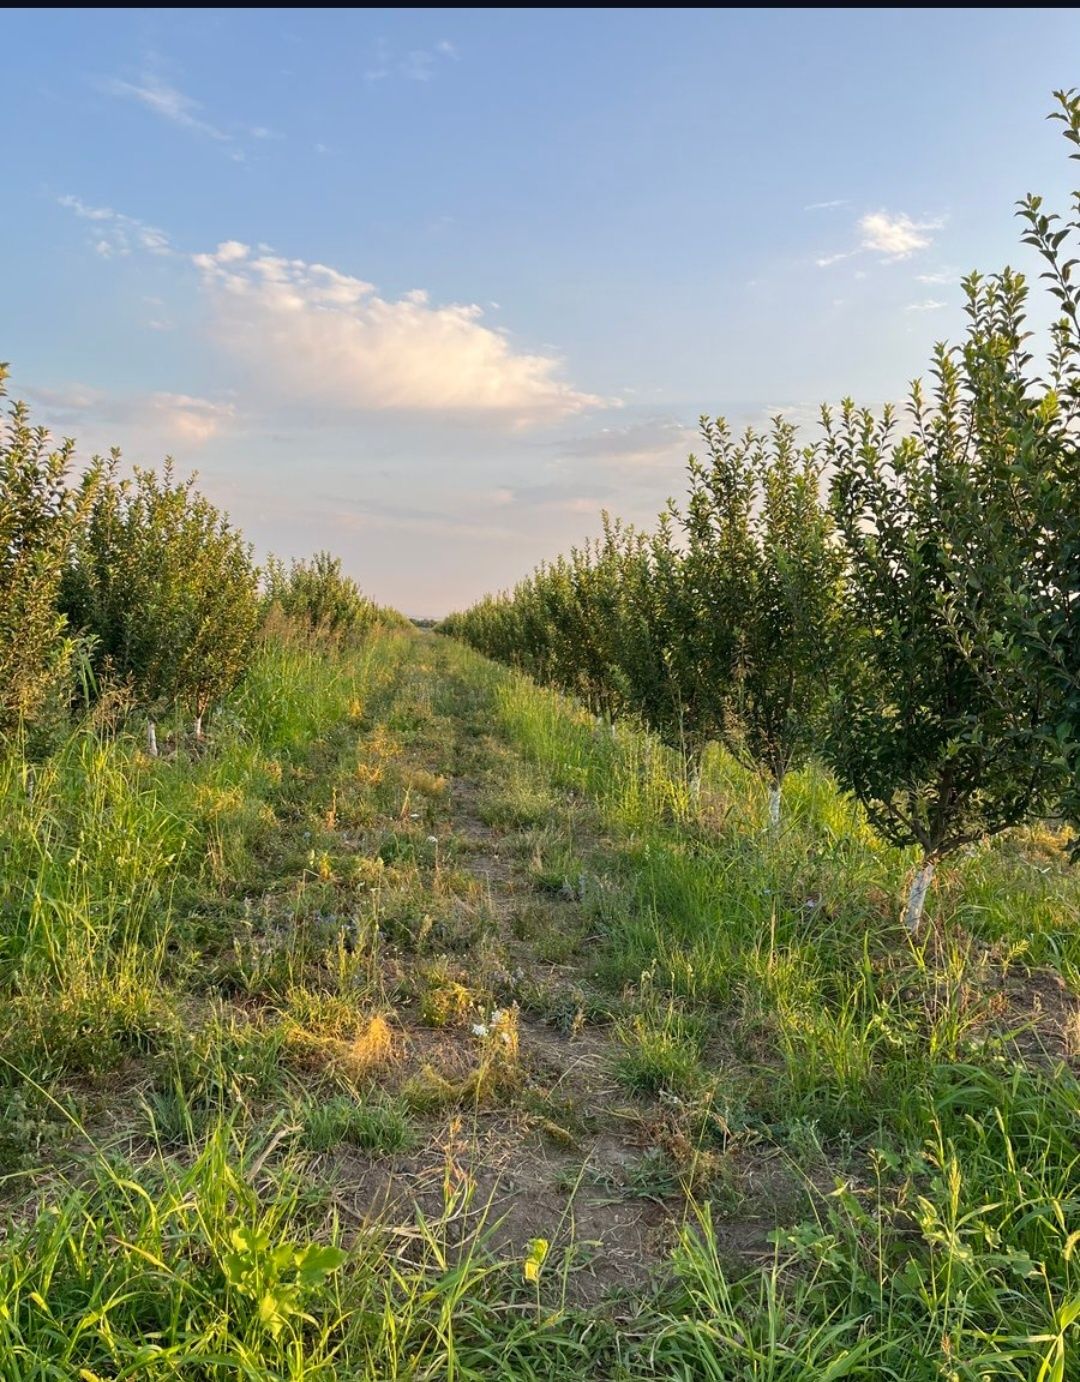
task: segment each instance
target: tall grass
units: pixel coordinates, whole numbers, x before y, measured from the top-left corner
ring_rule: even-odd
[[[245,683],[217,716],[206,752],[184,744],[159,761],[144,755],[138,726],[110,725],[99,718],[80,723],[43,763],[31,763],[17,752],[0,757],[0,818],[4,825],[0,862],[0,1016],[0,1057],[42,1079],[63,1071],[99,1071],[120,1060],[126,1046],[151,1038],[161,1014],[160,984],[186,910],[195,898],[243,879],[273,812],[288,766],[330,728],[355,712],[373,684],[390,673],[400,653],[400,639],[387,638],[337,658],[314,648],[277,640],[265,643]]]
[[[695,782],[679,757],[628,725],[612,727],[521,677],[506,675],[492,687],[504,732],[550,779],[595,803],[606,838],[603,849],[576,846],[601,943],[594,957],[595,980],[632,996],[635,1019],[621,1025],[622,1076],[639,1088],[646,1077],[689,1106],[696,1100],[721,1111],[725,1146],[764,1145],[803,1190],[793,1198],[791,1229],[776,1235],[774,1264],[745,1275],[726,1262],[707,1211],[686,1229],[675,1261],[684,1311],[664,1325],[655,1344],[656,1375],[733,1379],[839,1377],[1062,1379],[1080,1374],[1080,1145],[1080,1086],[1065,1059],[1077,1038],[1024,992],[1029,965],[1050,965],[1076,990],[1080,952],[1080,882],[1067,865],[1067,840],[1043,828],[969,850],[944,878],[930,907],[937,924],[919,945],[900,926],[894,903],[913,858],[882,843],[824,773],[812,767],[787,779],[782,836],[769,838],[763,790],[726,755],[714,750]]]
[[[384,633],[348,653],[274,641],[212,726],[205,752],[178,738],[162,760],[146,758],[136,728],[89,722],[34,767],[15,754],[1,763],[0,1142],[29,1128],[31,1150],[66,1128],[74,1146],[25,1199],[26,1159],[9,1163],[8,1218],[0,1247],[0,1382],[141,1379],[568,1379],[789,1382],[817,1379],[1067,1379],[1079,1373],[1080,1086],[1032,1008],[1027,965],[1047,964],[1075,983],[1079,889],[1051,831],[1019,836],[963,858],[931,902],[935,926],[914,946],[894,912],[909,857],[883,846],[823,773],[811,769],[788,781],[784,831],[770,837],[763,793],[728,757],[713,755],[696,781],[676,756],[626,725],[615,728],[452,643]],[[311,821],[311,785],[337,810],[332,778],[347,763],[371,770],[415,722],[434,712],[501,735],[512,750],[502,782],[477,807],[501,831],[522,831],[545,887],[569,877],[590,938],[581,976],[613,1013],[611,1075],[624,1091],[650,1100],[690,1204],[668,1269],[651,1292],[585,1310],[572,1304],[557,1248],[535,1282],[493,1246],[494,1221],[449,1150],[442,1209],[395,1224],[358,1222],[317,1160],[342,1147],[399,1151],[413,1129],[404,1104],[342,1083],[288,1084],[279,1063],[296,1024],[360,1022],[351,976],[366,954],[326,951],[321,991],[306,989],[301,965],[263,984],[244,980],[246,898],[309,865],[277,859],[283,820]],[[158,1052],[166,1084],[123,1087],[144,1108],[118,1141],[75,1112],[137,1052]],[[186,1002],[198,988],[208,926],[223,934],[238,1004],[217,996],[190,1030]],[[313,901],[286,900],[274,920],[300,933],[321,884],[313,858]],[[371,788],[398,815],[414,804],[387,784]],[[751,1258],[732,1248],[732,1225],[755,1242]]]

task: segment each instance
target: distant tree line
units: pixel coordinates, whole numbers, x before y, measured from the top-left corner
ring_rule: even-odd
[[[369,601],[327,552],[287,566],[271,557],[262,572],[255,565],[251,548],[225,515],[197,490],[194,479],[179,480],[168,460],[159,471],[137,468],[122,475],[119,454],[94,459],[77,475],[73,441],[52,447],[47,431],[32,425],[25,404],[13,403],[0,423],[0,751],[16,737],[61,722],[77,704],[92,702],[108,688],[120,688],[145,721],[148,753],[157,756],[157,723],[164,714],[187,716],[195,739],[202,739],[206,717],[244,674],[267,627],[288,626],[292,634],[339,644],[363,635],[377,622],[405,621]],[[8,369],[0,365],[0,397]]]
[[[1042,358],[1034,356],[1025,318],[1028,284],[1013,270],[964,280],[969,327],[959,348],[936,347],[928,389],[912,384],[903,421],[890,406],[877,415],[846,400],[837,413],[823,408],[821,436],[802,447],[786,421],[735,438],[722,420],[702,420],[702,457],[690,457],[686,498],[670,506],[650,533],[605,519],[602,538],[541,567],[509,593],[487,598],[440,626],[486,653],[582,698],[601,715],[632,715],[691,755],[718,739],[766,782],[775,826],[785,775],[815,754],[825,761],[887,840],[921,851],[904,912],[909,929],[917,931],[934,866],[960,846],[1055,810],[1080,821],[1080,293],[1073,275],[1080,206],[1079,192],[1067,217],[1048,214],[1034,195],[1019,203],[1025,241],[1041,254],[1056,316]],[[1059,91],[1057,112],[1068,141],[1080,147],[1080,96]]]

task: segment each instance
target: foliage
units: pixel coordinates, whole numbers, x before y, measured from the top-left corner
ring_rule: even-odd
[[[1025,319],[1028,285],[1010,268],[988,278],[973,273],[965,281],[969,327],[960,349],[936,348],[932,407],[917,384],[911,389],[909,434],[898,438],[890,410],[879,421],[845,403],[838,426],[826,413],[826,450],[836,469],[833,497],[851,568],[846,611],[856,632],[841,680],[827,756],[890,839],[918,844],[930,864],[959,845],[1002,830],[1061,803],[1075,818],[1080,757],[1080,656],[1077,404],[1080,394],[1076,291],[1065,254],[1074,223],[1059,229],[1035,196],[1021,202],[1026,242],[1037,246],[1050,267],[1045,274],[1063,314],[1052,327],[1048,382],[1036,374]],[[1080,99],[1058,92],[1067,135],[1080,143]]]
[[[313,634],[328,636],[339,641],[363,635],[377,621],[380,613],[374,603],[365,597],[351,578],[342,573],[341,560],[322,550],[308,560],[294,560],[288,568],[279,560],[272,558],[268,561],[264,575],[265,606],[269,609],[276,608],[290,621]]]
[[[722,419],[701,421],[708,462],[689,459],[690,490],[684,515],[672,506],[686,535],[682,603],[689,617],[669,652],[686,703],[695,706],[699,731],[719,740],[779,789],[788,770],[802,765],[820,740],[826,686],[834,650],[842,559],[832,540],[832,523],[820,497],[821,466],[811,449],[798,453],[794,427],[777,417],[768,437],[749,430],[736,441]]]
[[[968,400],[955,358],[941,347],[936,362],[935,411],[928,413],[918,384],[911,395],[912,433],[897,438],[894,414],[887,408],[880,420],[846,402],[837,421],[825,411],[826,451],[835,469],[834,509],[850,567],[844,610],[852,633],[834,697],[834,715],[824,752],[843,783],[857,795],[877,827],[896,844],[918,844],[927,861],[1023,821],[1050,803],[1057,776],[1057,760],[1041,751],[1037,734],[1043,707],[1036,687],[981,676],[954,635],[952,620],[968,616],[962,563],[979,561],[992,571],[1008,561],[1008,542],[988,524],[971,524],[968,515],[984,506]],[[997,645],[989,638],[979,651],[988,660]],[[978,590],[969,597],[983,608]]]
[[[63,593],[63,606],[72,624],[93,636],[95,665],[101,680],[118,679],[130,686],[139,702],[153,714],[175,705],[188,706],[199,719],[238,681],[253,656],[258,618],[257,576],[249,549],[227,518],[196,489],[194,478],[177,480],[168,461],[160,474],[136,467],[132,478],[118,478],[119,456],[114,453],[93,501]]]
[[[1034,357],[1025,318],[1028,290],[1023,277],[1008,270],[986,278],[973,273],[965,281],[970,329],[962,352],[967,423],[978,477],[965,496],[957,550],[964,556],[950,612],[958,642],[993,696],[1038,704],[1039,757],[1063,756],[1068,768],[1063,807],[1073,820],[1080,820],[1080,442],[1080,292],[1074,279],[1076,238],[1080,230],[1080,192],[1075,192],[1069,219],[1044,210],[1041,197],[1029,195],[1018,203],[1024,243],[1038,249],[1056,315],[1042,361]],[[1080,95],[1059,90],[1054,115],[1071,145],[1080,145]],[[994,555],[988,560],[986,534],[995,539]]]
[[[224,1276],[231,1290],[255,1304],[259,1323],[268,1330],[272,1338],[277,1339],[294,1316],[310,1325],[317,1322],[304,1308],[310,1298],[347,1259],[347,1253],[333,1244],[322,1245],[312,1242],[302,1245],[284,1239],[275,1243],[265,1230],[238,1225],[229,1232],[230,1251],[223,1254],[221,1264]]]
[[[0,428],[0,736],[37,717],[50,698],[70,696],[73,668],[80,646],[58,606],[58,594],[70,551],[100,482],[97,466],[89,467],[78,484],[71,483],[75,444],[68,440],[50,452],[48,432],[31,424],[25,404],[14,402]],[[0,364],[0,399],[3,395],[7,367]]]

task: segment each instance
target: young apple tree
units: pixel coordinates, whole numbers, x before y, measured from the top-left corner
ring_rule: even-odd
[[[47,431],[31,425],[25,405],[15,402],[0,426],[0,735],[34,719],[53,695],[67,690],[78,645],[58,604],[61,583],[77,533],[84,522],[98,482],[97,468],[92,466],[77,484],[70,481],[75,444],[69,441],[51,451]],[[0,364],[0,397],[4,396],[7,367]]]
[[[161,473],[136,468],[131,479],[118,479],[119,457],[114,453],[95,498],[65,588],[65,607],[74,626],[85,628],[95,639],[95,656],[102,675],[127,681],[148,715],[147,746],[152,756],[157,754],[156,718],[166,707],[186,706],[194,715],[196,737],[201,737],[205,713],[242,675],[253,652],[260,613],[257,580],[249,549],[221,512],[194,488],[194,480],[175,480],[168,460]]]
[[[838,419],[824,409],[825,453],[833,469],[833,506],[848,565],[843,608],[846,629],[825,753],[841,782],[858,797],[878,831],[898,846],[918,845],[920,859],[907,899],[903,920],[913,934],[919,929],[926,893],[938,862],[961,846],[1025,821],[1053,799],[1060,762],[1041,733],[1046,700],[1036,677],[1006,675],[1019,650],[1005,634],[1001,607],[994,604],[1017,554],[1009,527],[988,520],[1001,506],[1000,477],[979,451],[981,388],[965,366],[965,356],[939,347],[935,353],[933,407],[927,406],[918,382],[910,394],[910,431],[899,436],[895,414],[887,407],[880,419],[845,400]],[[978,648],[966,647],[956,630],[977,631]]]
[[[842,556],[834,540],[832,518],[821,496],[821,466],[813,451],[797,449],[793,426],[777,418],[767,436],[750,430],[735,441],[722,421],[702,423],[709,462],[690,461],[690,494],[683,526],[686,534],[685,577],[693,614],[679,657],[688,703],[698,707],[702,727],[767,781],[771,829],[779,826],[783,782],[788,772],[806,762],[820,738],[830,661],[837,633]]]
[[[377,606],[362,593],[354,580],[343,573],[341,560],[322,550],[308,560],[294,560],[287,569],[283,563],[272,558],[265,564],[264,581],[267,607],[276,606],[289,620],[315,635],[341,642],[358,637],[368,630],[378,617]]]
[[[979,494],[967,505],[960,581],[951,608],[956,636],[988,689],[1000,699],[1026,697],[1039,707],[1038,750],[1040,762],[1057,760],[1064,770],[1059,805],[1074,824],[1080,823],[1080,286],[1074,276],[1080,225],[1080,190],[1066,219],[1044,210],[1041,198],[1030,194],[1019,203],[1024,243],[1038,249],[1056,314],[1039,370],[1025,322],[1027,289],[1022,277],[1008,270],[985,279],[973,274],[966,281],[969,327],[963,354],[973,448],[979,469]],[[1080,95],[1059,91],[1057,118],[1069,143],[1080,147]]]

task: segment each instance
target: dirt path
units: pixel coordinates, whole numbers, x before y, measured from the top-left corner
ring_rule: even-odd
[[[574,994],[585,984],[581,959],[543,960],[529,934],[541,924],[546,942],[584,928],[578,899],[541,892],[528,867],[540,823],[496,822],[500,799],[529,787],[528,769],[487,731],[488,709],[449,672],[435,645],[409,674],[414,684],[405,699],[448,705],[457,712],[438,716],[438,733],[415,735],[393,765],[400,782],[445,781],[432,811],[407,812],[410,824],[434,831],[424,839],[463,876],[453,904],[480,919],[480,938],[462,951],[439,956],[437,943],[393,958],[404,969],[411,998],[394,1012],[401,1055],[395,1081],[414,1094],[418,1085],[466,1087],[484,1040],[475,1031],[492,1024],[491,1011],[508,1013],[517,1050],[486,1091],[473,1088],[423,1118],[423,1142],[409,1154],[378,1160],[339,1150],[333,1154],[340,1206],[353,1222],[406,1222],[415,1203],[432,1219],[441,1215],[449,1195],[464,1195],[456,1232],[483,1226],[486,1244],[501,1256],[524,1256],[531,1239],[549,1239],[553,1254],[569,1253],[571,1298],[586,1302],[617,1288],[634,1288],[667,1254],[683,1200],[675,1185],[659,1171],[649,1127],[651,1110],[622,1091],[613,1075],[616,1047],[608,1028],[587,1025],[572,1012]],[[423,1016],[433,968],[471,996],[460,1020],[437,1026]],[[568,1016],[559,1024],[524,1009],[516,999],[528,992],[567,996]],[[555,803],[561,813],[582,808],[566,799]]]

